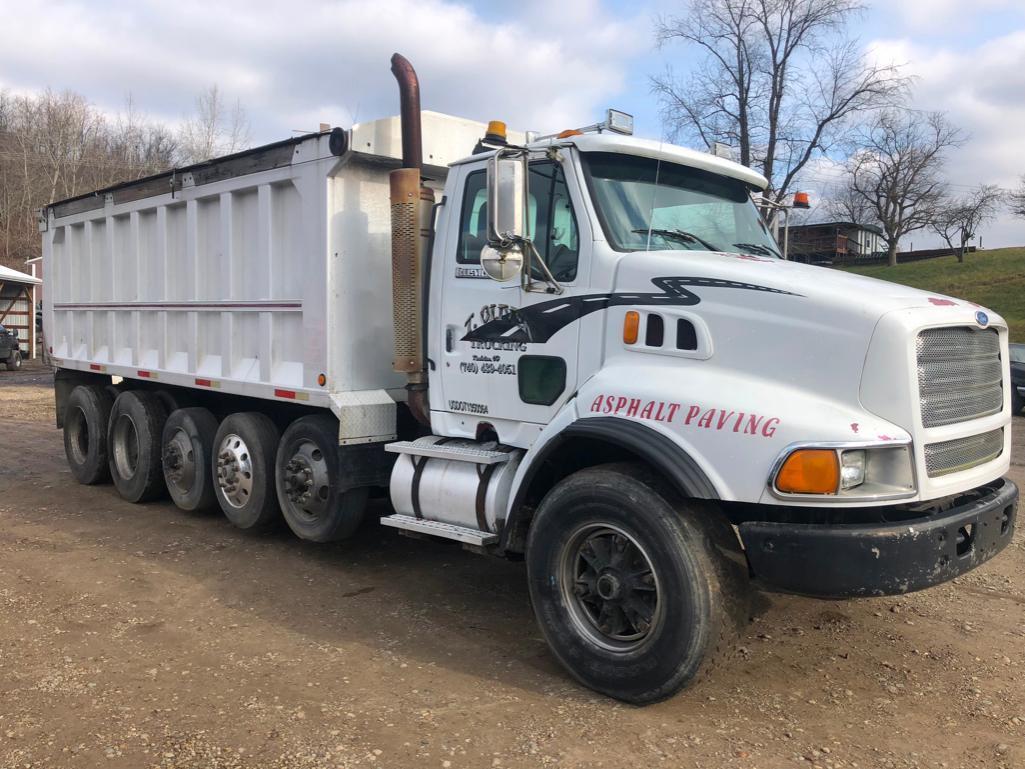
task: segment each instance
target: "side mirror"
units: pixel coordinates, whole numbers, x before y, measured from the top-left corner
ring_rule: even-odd
[[[489,245],[485,245],[482,250],[480,264],[486,275],[497,282],[507,282],[521,274],[523,266],[523,254],[519,245],[512,245],[509,249],[499,250]]]
[[[513,239],[528,238],[525,213],[527,200],[526,177],[526,155],[509,157],[500,151],[488,161],[487,172],[488,202],[488,230],[489,242],[496,245]]]

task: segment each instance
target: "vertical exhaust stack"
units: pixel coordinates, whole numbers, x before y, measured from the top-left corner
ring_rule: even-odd
[[[402,167],[390,173],[394,347],[393,370],[407,375],[407,404],[415,418],[424,425],[430,424],[424,344],[424,266],[431,224],[430,220],[434,199],[433,191],[422,184],[422,134],[419,85],[417,75],[408,60],[396,52],[391,59],[391,70],[399,85],[401,111]]]

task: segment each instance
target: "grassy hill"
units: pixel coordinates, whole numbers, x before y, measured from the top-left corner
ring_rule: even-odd
[[[998,312],[1008,321],[1012,341],[1025,343],[1025,248],[1002,248],[966,254],[964,264],[959,264],[953,256],[900,265],[896,267],[876,266],[849,268],[850,271],[972,301]]]

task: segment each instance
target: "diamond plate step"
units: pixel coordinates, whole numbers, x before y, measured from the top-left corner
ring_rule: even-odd
[[[440,444],[418,441],[403,441],[386,444],[385,450],[392,453],[403,454],[444,459],[455,461],[464,461],[482,465],[491,465],[509,461],[512,455],[509,453],[448,444]]]
[[[380,519],[381,524],[390,527],[412,531],[427,535],[450,539],[478,546],[484,546],[498,542],[498,535],[474,529],[435,521],[429,521],[401,514],[394,514]]]

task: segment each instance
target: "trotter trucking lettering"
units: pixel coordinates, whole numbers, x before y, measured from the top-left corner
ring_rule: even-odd
[[[668,423],[678,421],[687,426],[693,426],[712,430],[759,436],[767,438],[773,437],[780,422],[779,418],[749,412],[716,408],[703,408],[697,404],[684,407],[681,403],[650,400],[613,395],[599,395],[592,401],[590,412]]]

